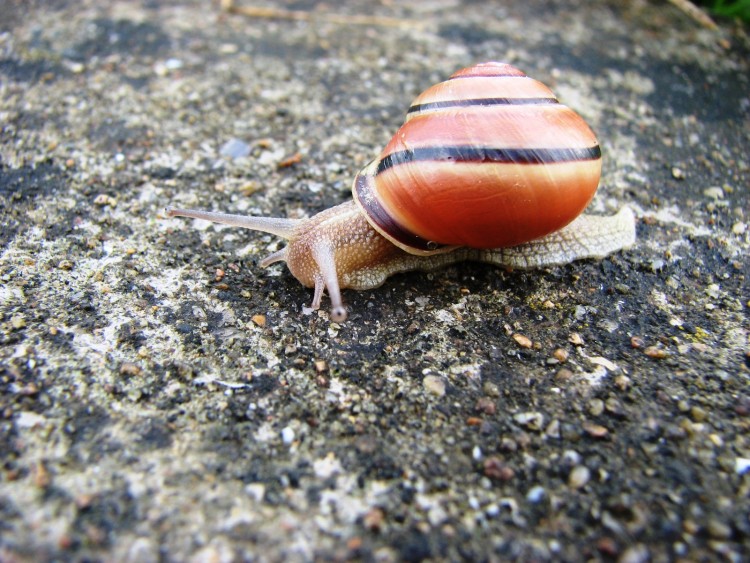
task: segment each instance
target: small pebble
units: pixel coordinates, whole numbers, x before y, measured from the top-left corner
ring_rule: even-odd
[[[32,468],[32,472],[33,482],[36,487],[44,489],[48,487],[51,483],[51,476],[43,462],[37,462]]]
[[[512,337],[515,341],[520,347],[528,349],[532,347],[533,343],[529,338],[524,335],[518,333],[514,333]]]
[[[277,165],[278,168],[287,168],[292,166],[302,161],[302,155],[298,152],[291,156],[280,161]]]
[[[117,201],[106,194],[98,194],[95,199],[93,203],[98,206],[113,206]]]
[[[629,547],[624,551],[618,561],[618,563],[648,563],[650,560],[650,554],[648,548],[640,543]]]
[[[483,385],[483,391],[487,396],[492,397],[500,397],[500,392],[499,387],[495,384],[491,382],[485,382]]]
[[[570,369],[566,368],[560,368],[555,375],[555,381],[558,383],[565,383],[574,377],[574,373]]]
[[[712,538],[725,540],[730,538],[732,535],[732,530],[730,526],[714,518],[712,518],[707,521],[706,528],[709,534]]]
[[[289,427],[282,428],[281,434],[282,442],[287,445],[291,444],[295,438],[295,433],[293,429]]]
[[[607,413],[617,416],[625,416],[626,412],[624,408],[620,402],[614,397],[609,397],[605,402],[605,408]],[[617,385],[617,382],[614,383]]]
[[[382,527],[385,520],[385,514],[383,510],[379,508],[374,508],[369,511],[365,515],[363,519],[363,524],[366,529],[370,531],[375,532],[379,531]]]
[[[513,469],[504,463],[502,459],[498,457],[491,457],[486,459],[483,465],[485,475],[491,479],[501,481],[509,481],[516,475]]]
[[[266,316],[261,314],[256,314],[251,317],[252,322],[259,327],[265,327],[266,323]]]
[[[569,476],[568,482],[571,487],[577,490],[587,484],[591,477],[590,471],[587,467],[582,465],[577,465],[579,466],[574,467]]]
[[[617,555],[618,551],[617,545],[613,538],[606,537],[600,538],[597,542],[597,550],[606,555],[610,557],[613,557]]]
[[[690,410],[690,415],[692,419],[696,422],[704,422],[708,416],[708,412],[700,406],[693,406]]]
[[[628,389],[631,383],[631,379],[627,376],[622,374],[615,377],[614,383],[616,387],[622,391],[624,391]]]
[[[20,315],[15,315],[11,317],[11,324],[12,328],[17,330],[25,327],[26,325],[25,319]]]
[[[444,380],[442,377],[433,375],[427,375],[423,380],[423,385],[426,391],[433,395],[440,397],[444,396],[446,391],[446,385]]]
[[[560,423],[558,419],[553,419],[548,425],[545,431],[545,435],[551,438],[560,438]]]
[[[233,138],[228,141],[220,148],[219,153],[222,156],[234,159],[238,158],[247,157],[250,153],[251,149],[250,145],[239,139]]]
[[[140,375],[142,373],[142,369],[136,364],[132,362],[123,362],[119,369],[120,375],[131,377]]]
[[[742,475],[749,471],[750,471],[750,458],[746,458],[738,457],[735,461],[735,471],[738,475]]]
[[[664,268],[665,264],[664,260],[660,259],[654,259],[649,263],[649,267],[651,271],[651,272],[655,273],[658,272]]]
[[[536,504],[542,501],[546,493],[544,487],[538,485],[533,487],[527,492],[526,496],[526,500],[534,504]]]
[[[496,406],[495,401],[487,397],[480,397],[477,401],[476,405],[476,409],[484,414],[488,415],[492,415],[496,414]]]
[[[594,416],[598,416],[602,414],[605,406],[604,402],[600,399],[592,399],[588,404],[588,411],[590,415]]]
[[[569,342],[574,345],[577,346],[582,346],[584,343],[582,336],[578,333],[571,333],[569,337]]]
[[[523,413],[519,413],[513,416],[516,423],[532,430],[539,430],[543,427],[544,421],[544,415],[539,412],[527,412]]]
[[[557,348],[553,353],[553,358],[557,360],[558,362],[563,363],[567,361],[569,357],[569,355],[568,351],[562,348]]]
[[[648,346],[644,351],[645,355],[651,358],[656,359],[665,359],[668,355],[667,351],[657,346]]]
[[[609,432],[607,428],[601,425],[592,423],[587,421],[583,423],[583,428],[586,433],[590,436],[596,438],[603,438],[607,436]]]

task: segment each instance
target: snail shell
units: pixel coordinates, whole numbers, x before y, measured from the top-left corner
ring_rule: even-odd
[[[353,191],[355,199],[374,228],[393,243],[410,253],[425,254],[444,251],[453,247],[494,248],[512,246],[539,238],[568,224],[583,211],[595,194],[601,171],[601,152],[595,135],[579,115],[558,101],[549,88],[508,64],[490,62],[466,68],[428,89],[412,102],[405,122],[378,157],[365,167],[354,180]]]

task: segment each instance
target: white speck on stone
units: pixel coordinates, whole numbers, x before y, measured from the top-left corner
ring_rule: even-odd
[[[336,520],[348,524],[352,524],[366,513],[369,507],[364,500],[352,494],[353,483],[345,479],[340,489],[332,490],[326,490],[321,493],[320,501],[319,505],[321,514],[327,517],[335,516]]]
[[[295,433],[293,429],[287,426],[288,427],[283,428],[281,432],[281,437],[284,444],[289,445],[294,441],[295,437]]]
[[[448,519],[448,514],[442,506],[439,505],[432,508],[428,513],[428,520],[432,526],[438,526],[444,522]]]
[[[436,321],[445,324],[452,325],[456,323],[456,318],[454,314],[450,311],[445,309],[440,310],[436,311],[434,316]]]
[[[419,296],[414,299],[418,306],[422,308],[428,305],[430,298],[426,296]]]
[[[195,552],[187,561],[190,563],[198,563],[208,561],[215,563],[230,563],[236,559],[233,549],[222,539],[215,539],[209,544]]]
[[[586,381],[589,385],[593,386],[597,386],[601,384],[603,379],[608,375],[608,371],[605,367],[601,365],[597,365],[595,369],[591,372],[587,372],[582,374],[582,379]]]
[[[582,458],[580,454],[574,450],[565,450],[562,456],[562,460],[568,464],[575,465],[579,464]]]
[[[598,366],[602,366],[609,371],[615,371],[620,368],[615,363],[610,360],[600,356],[593,356],[588,358],[590,362]]]
[[[713,299],[718,299],[720,296],[720,287],[719,285],[714,283],[715,284],[709,284],[707,288],[705,290],[706,295]]]
[[[327,479],[334,475],[338,474],[342,472],[342,468],[340,463],[333,453],[329,453],[325,458],[318,459],[313,462],[313,469],[316,476],[321,479]]]
[[[590,479],[591,475],[590,471],[587,467],[582,465],[577,465],[579,466],[574,467],[569,476],[568,482],[571,487],[575,489],[582,488]]]
[[[245,492],[258,503],[262,502],[265,495],[266,487],[261,483],[250,483],[245,488]]]
[[[684,220],[684,214],[675,206],[661,209],[655,213],[646,215],[648,217],[656,219],[657,222],[667,225],[673,225],[685,228],[691,234],[697,236],[705,236],[711,234],[711,229],[704,224],[698,225]]]
[[[527,501],[536,504],[543,500],[546,492],[543,486],[538,485],[533,487],[527,492],[526,497]]]
[[[750,459],[746,458],[738,457],[735,461],[735,470],[738,475],[742,475],[750,470]]]
[[[228,141],[220,148],[219,153],[222,156],[234,159],[246,157],[250,154],[250,145],[239,139],[233,138]]]
[[[479,446],[475,446],[472,450],[472,458],[476,461],[477,461],[481,460],[483,456],[483,452]]]
[[[427,375],[423,380],[423,385],[426,391],[433,395],[440,397],[444,396],[446,388],[445,385],[445,381],[442,377],[433,375]]]
[[[19,413],[16,417],[15,421],[18,428],[31,428],[39,426],[43,426],[47,421],[45,417],[36,413],[28,411],[24,411]]]
[[[343,402],[345,397],[345,390],[344,383],[339,379],[334,377],[330,377],[329,384],[326,395],[326,400],[333,403],[338,402]]]
[[[285,149],[282,147],[280,147],[275,150],[269,150],[263,151],[260,155],[256,160],[256,163],[263,166],[270,166],[275,167],[285,156]]]
[[[544,421],[544,415],[539,412],[526,412],[514,415],[515,422],[527,428],[534,430],[538,430],[542,428]]]
[[[277,433],[271,424],[265,421],[258,429],[255,434],[256,441],[263,442],[269,442],[273,440],[277,437]]]

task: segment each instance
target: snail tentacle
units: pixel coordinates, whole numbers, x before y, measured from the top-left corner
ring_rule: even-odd
[[[287,259],[287,248],[285,247],[271,254],[260,261],[259,265],[264,268],[278,262],[285,262]]]
[[[323,288],[325,288],[331,302],[331,310],[330,314],[331,318],[334,322],[343,322],[347,316],[347,312],[343,305],[333,249],[327,241],[320,241],[312,247],[312,255],[318,268],[318,272],[315,277],[315,291],[312,305],[313,309],[319,309]]]
[[[172,217],[178,216],[202,220],[269,233],[288,240],[292,238],[299,226],[305,220],[271,217],[247,216],[190,209],[185,209],[168,206],[164,209],[167,216]]]

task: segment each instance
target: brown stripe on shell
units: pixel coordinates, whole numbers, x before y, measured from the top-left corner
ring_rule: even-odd
[[[499,149],[507,148],[518,149],[563,149],[590,148],[598,144],[595,136],[578,114],[562,104],[533,106],[496,106],[490,109],[473,106],[417,115],[407,121],[392,138],[381,154],[381,159],[394,152],[411,151],[427,147],[458,147],[469,146]]]
[[[552,91],[541,83],[527,77],[510,76],[503,78],[479,76],[472,79],[458,82],[446,81],[432,86],[414,99],[407,115],[408,119],[412,118],[415,113],[414,107],[424,106],[419,109],[440,109],[442,104],[446,107],[455,107],[476,105],[491,106],[489,105],[536,103],[558,103]],[[537,102],[527,102],[526,99],[533,99]],[[452,104],[443,104],[450,101]],[[428,104],[437,104],[432,107]],[[476,103],[470,102],[476,100]]]
[[[459,147],[448,147],[444,146],[428,147],[391,153],[382,158],[378,163],[376,174],[379,174],[395,166],[408,163],[434,161],[440,161],[460,163],[470,162],[477,163],[512,164],[541,165],[555,163],[595,160],[601,159],[601,151],[599,145],[583,148],[556,148],[552,149],[538,148],[525,149],[511,148],[499,148],[467,146]]]
[[[425,254],[448,250],[450,247],[432,242],[418,236],[401,225],[383,208],[378,197],[373,191],[373,183],[374,177],[368,171],[369,165],[354,178],[353,195],[359,206],[365,210],[368,220],[372,226],[382,234],[402,248],[418,251],[420,253]]]
[[[530,105],[553,104],[558,103],[557,99],[553,97],[551,98],[484,98],[440,101],[417,104],[413,105],[408,109],[407,114],[413,114],[422,113],[427,111],[438,110],[462,107],[485,107],[503,105]]]

